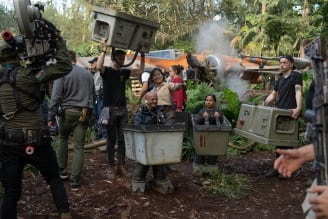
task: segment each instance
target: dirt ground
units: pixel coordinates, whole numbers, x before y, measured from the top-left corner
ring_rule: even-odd
[[[114,181],[107,180],[106,171],[108,167],[106,163],[106,153],[95,150],[85,153],[85,161],[82,176],[82,188],[77,191],[71,191],[69,182],[65,181],[71,207],[71,212],[74,219],[136,218],[218,218],[272,218],[276,219],[283,218],[295,219],[304,218],[302,213],[301,204],[305,195],[305,191],[314,175],[310,164],[291,179],[265,178],[264,173],[271,167],[274,157],[274,152],[251,152],[231,158],[219,157],[219,167],[229,173],[237,173],[247,175],[252,179],[252,189],[248,193],[247,197],[240,199],[231,199],[215,194],[211,194],[204,189],[201,177],[192,176],[192,165],[189,161],[173,165],[177,171],[170,172],[169,176],[175,186],[174,194],[163,195],[149,189],[143,194],[131,193],[131,178],[119,178]],[[20,218],[56,218],[56,213],[50,192],[42,178],[37,174],[24,177],[24,190],[18,208]],[[132,172],[134,165],[133,161],[127,160],[128,171]]]

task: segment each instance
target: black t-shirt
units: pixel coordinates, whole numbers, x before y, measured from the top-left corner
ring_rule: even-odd
[[[104,107],[112,106],[126,106],[126,99],[125,95],[126,81],[128,80],[130,76],[131,70],[127,69],[122,69],[116,70],[111,67],[105,67],[105,72],[101,75],[103,79],[104,102]]]
[[[204,119],[203,115],[205,111],[209,114],[209,119],[208,117],[209,123],[209,125],[216,125],[216,118],[214,116],[215,112],[218,112],[220,115],[219,120],[221,124],[223,121],[223,116],[222,118],[220,110],[216,107],[213,109],[207,109],[206,107],[199,110],[198,115],[197,123],[200,125],[206,124],[205,123],[205,117]]]
[[[297,105],[295,95],[295,86],[297,85],[301,85],[302,87],[303,82],[302,77],[300,73],[295,71],[292,71],[290,75],[286,78],[281,74],[275,86],[274,90],[278,92],[278,96],[277,107],[283,109],[293,109],[297,107]]]

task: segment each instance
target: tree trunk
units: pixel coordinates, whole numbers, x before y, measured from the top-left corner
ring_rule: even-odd
[[[263,0],[262,3],[262,11],[261,9],[262,14],[265,14],[266,12],[266,4],[265,0]]]
[[[262,0],[262,4],[261,13],[263,16],[266,12],[266,0]],[[264,29],[262,25],[261,27],[261,31],[263,34],[265,30]]]
[[[92,143],[84,145],[84,149],[87,150],[96,148],[102,146],[106,145],[107,141],[106,139],[101,139],[103,140],[96,141]],[[74,145],[69,145],[69,150],[73,150],[74,149]]]
[[[302,16],[303,24],[304,24],[303,29],[306,30],[308,28],[309,24],[309,20],[310,10],[311,10],[309,5],[308,0],[304,0],[304,4],[303,8],[304,8]],[[305,39],[302,39],[300,45],[299,55],[300,57],[304,57],[304,46],[309,42]]]

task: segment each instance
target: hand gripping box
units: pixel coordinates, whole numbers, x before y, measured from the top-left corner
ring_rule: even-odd
[[[258,105],[254,105],[242,104],[240,110],[236,128],[233,130],[236,134],[263,144],[270,144],[278,146],[296,146],[299,144],[298,121],[291,117],[292,112],[288,110]]]
[[[175,123],[177,124],[147,125],[140,125],[126,124],[122,127],[124,134],[126,150],[126,156],[130,159],[135,160],[139,163],[146,165],[157,165],[164,164],[177,163],[181,162],[182,151],[183,137],[185,127],[185,123]]]
[[[226,155],[229,140],[229,136],[232,130],[232,126],[228,120],[224,115],[223,123],[219,125],[201,125],[197,124],[197,114],[192,115],[193,134],[194,146],[197,154],[202,155]]]

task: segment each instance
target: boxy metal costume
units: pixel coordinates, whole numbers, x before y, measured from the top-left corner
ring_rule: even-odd
[[[135,114],[134,121],[134,125],[148,125],[165,124],[167,119],[162,107],[157,106],[156,108],[152,109],[147,108],[146,106],[142,106],[139,112]],[[171,181],[167,177],[166,165],[152,165],[153,173],[153,179],[151,182],[151,188],[158,192],[163,194],[172,193],[174,189]],[[137,163],[135,169],[133,173],[132,182],[132,191],[136,192],[137,191],[144,192],[146,185],[146,175],[150,167],[139,163]]]

